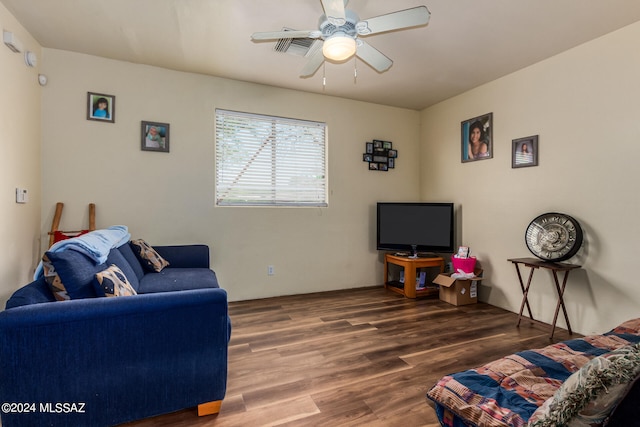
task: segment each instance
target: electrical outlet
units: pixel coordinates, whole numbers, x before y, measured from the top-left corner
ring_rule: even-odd
[[[271,276],[275,274],[275,270],[273,265],[268,265],[267,272],[268,275]]]

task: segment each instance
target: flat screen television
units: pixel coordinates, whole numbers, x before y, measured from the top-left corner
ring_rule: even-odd
[[[433,253],[444,252],[450,253],[454,251],[454,203],[400,202],[377,202],[377,250],[409,252],[416,257],[419,252],[429,252]]]

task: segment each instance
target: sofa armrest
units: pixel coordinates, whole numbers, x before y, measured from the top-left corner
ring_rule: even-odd
[[[160,255],[170,263],[169,267],[178,268],[210,268],[210,255],[208,245],[196,244],[194,245],[152,246]]]
[[[31,413],[2,413],[2,425],[112,425],[195,406],[205,402],[222,400],[226,392],[227,350],[230,333],[226,292],[222,289],[199,289],[113,298],[99,298],[47,303],[18,307],[0,312],[0,402],[35,403],[37,409],[51,402],[81,403],[84,411],[63,414],[38,410]]]

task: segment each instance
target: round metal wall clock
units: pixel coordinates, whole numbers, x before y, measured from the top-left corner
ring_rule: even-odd
[[[569,215],[553,212],[549,212],[541,215],[535,218],[529,225],[526,230],[525,239],[528,249],[537,257],[545,261],[551,261],[556,262],[568,259],[575,255],[582,245],[583,237],[582,229],[577,221]]]

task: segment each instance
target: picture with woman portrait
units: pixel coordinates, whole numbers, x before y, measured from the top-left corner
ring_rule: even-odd
[[[492,158],[493,157],[492,134],[492,112],[484,115],[461,122],[461,156],[462,162],[467,162]]]
[[[169,133],[170,125],[167,123],[162,123],[143,121],[141,123],[141,149],[145,151],[150,151],[169,152],[169,147],[170,137]]]
[[[534,166],[538,166],[538,135],[512,140],[512,168],[516,168]]]

